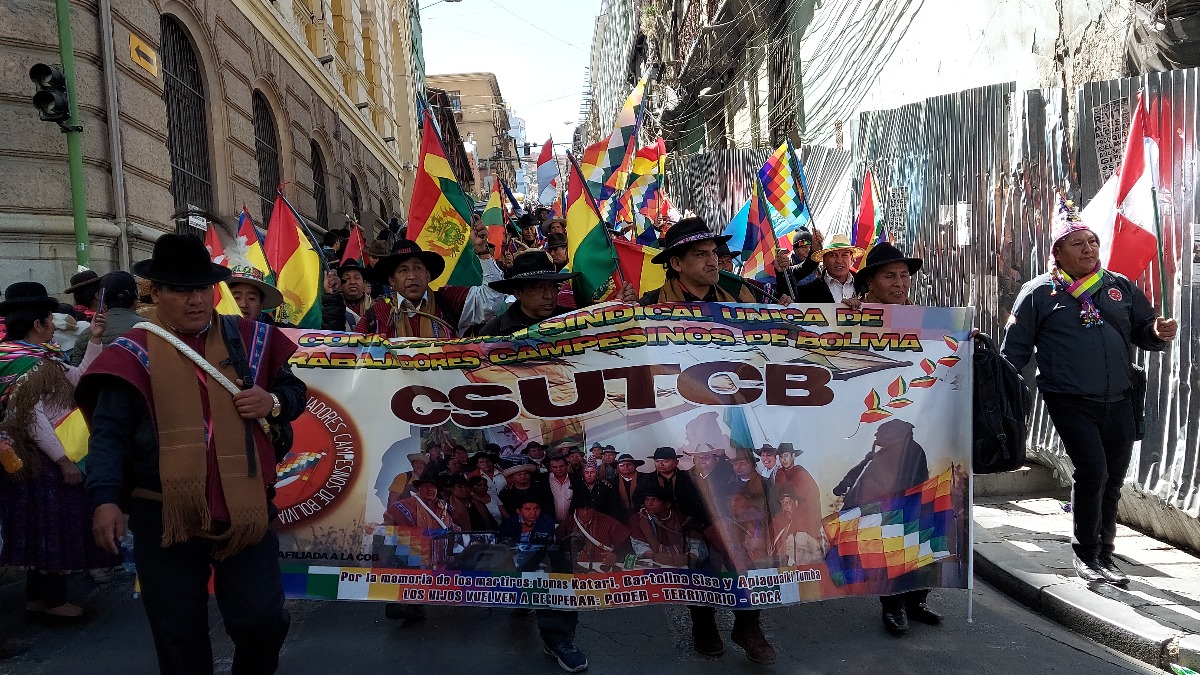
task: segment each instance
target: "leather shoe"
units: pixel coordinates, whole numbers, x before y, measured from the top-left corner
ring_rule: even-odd
[[[724,652],[724,646],[715,619],[715,612],[691,611],[693,645],[695,650],[699,653],[706,656],[721,656]]]
[[[1117,567],[1111,555],[1106,555],[1102,554],[1097,559],[1099,572],[1108,583],[1118,586],[1125,586],[1131,581],[1126,574]]]
[[[735,624],[731,634],[731,639],[734,643],[743,648],[749,660],[755,663],[764,664],[770,664],[775,663],[777,656],[776,650],[770,643],[764,633],[759,619],[737,621],[735,617]]]
[[[909,627],[908,619],[904,608],[896,611],[884,611],[882,615],[884,626],[888,633],[897,636],[903,636],[907,631]]]
[[[1100,571],[1100,565],[1096,558],[1084,559],[1075,556],[1073,563],[1079,577],[1089,583],[1107,581]]]
[[[926,603],[922,602],[917,604],[906,607],[906,613],[909,618],[915,621],[929,625],[940,625],[943,621],[943,616],[930,608]]]

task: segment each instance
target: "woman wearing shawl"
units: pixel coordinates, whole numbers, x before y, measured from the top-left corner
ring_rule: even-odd
[[[1099,237],[1076,215],[1072,204],[1059,195],[1052,229],[1051,270],[1025,284],[1015,302],[1001,351],[1013,366],[1022,370],[1036,354],[1037,364],[1036,384],[1074,468],[1072,496],[1074,567],[1085,581],[1125,585],[1129,579],[1113,562],[1117,509],[1136,434],[1132,347],[1161,352],[1176,335],[1178,327],[1174,319],[1157,317],[1146,296],[1130,279],[1101,268]]]
[[[4,540],[0,564],[28,569],[26,610],[62,619],[77,619],[83,615],[83,609],[66,601],[66,573],[114,565],[116,557],[102,552],[94,543],[91,533],[91,516],[82,484],[82,474],[55,434],[55,426],[73,410],[73,390],[84,370],[99,354],[106,320],[102,313],[92,321],[87,351],[79,368],[68,365],[63,352],[50,341],[55,329],[51,313],[58,304],[40,283],[22,282],[8,286],[0,306],[9,333],[0,346],[0,408],[4,409],[0,427],[11,436],[22,467],[14,473],[0,473],[0,531]]]

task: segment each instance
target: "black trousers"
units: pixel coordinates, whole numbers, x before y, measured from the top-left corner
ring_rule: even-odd
[[[164,548],[159,545],[162,533],[161,504],[136,499],[130,517],[130,526],[135,538],[134,557],[141,586],[141,595],[157,651],[160,673],[172,675],[211,675],[214,667],[208,620],[208,584],[211,569],[213,573],[215,597],[225,628],[235,647],[232,675],[269,675],[277,670],[280,650],[288,631],[290,619],[285,609],[279,565],[279,541],[272,528],[261,541],[224,560],[215,560],[213,542],[196,539]]]
[[[711,606],[707,606],[687,605],[693,622],[703,621],[708,622],[715,621],[715,616],[716,608]],[[735,622],[735,627],[745,622],[760,622],[761,610],[737,610],[733,610]]]
[[[1135,431],[1133,406],[1131,400],[1104,403],[1069,395],[1046,393],[1044,397],[1052,421],[1074,466],[1072,504],[1074,523],[1072,544],[1077,556],[1086,559],[1115,550],[1117,509],[1121,490],[1131,460]]]
[[[902,609],[910,608],[925,602],[930,592],[930,589],[920,589],[892,595],[880,596],[880,601],[884,612],[895,613]]]
[[[30,569],[27,573],[27,602],[42,602],[46,608],[54,608],[66,604],[67,575]]]

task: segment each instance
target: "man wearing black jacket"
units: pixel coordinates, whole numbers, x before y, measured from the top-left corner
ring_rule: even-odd
[[[845,235],[839,234],[832,237],[829,245],[812,254],[811,259],[822,263],[823,268],[813,281],[800,285],[796,290],[795,303],[841,303],[848,301],[857,303],[854,276],[851,271],[856,261],[863,257],[864,251],[852,245]]]

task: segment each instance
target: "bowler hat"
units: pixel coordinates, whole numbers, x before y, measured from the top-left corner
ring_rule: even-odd
[[[167,233],[160,236],[155,243],[151,258],[135,263],[132,268],[133,274],[157,284],[190,287],[200,287],[212,285],[229,278],[233,274],[230,269],[211,261],[208,251],[201,240],[197,236]]]
[[[555,232],[547,235],[545,247],[547,250],[559,247],[568,247],[568,242],[567,237],[561,233]]]
[[[428,270],[431,280],[440,277],[445,268],[445,260],[436,253],[424,250],[417,244],[411,240],[401,239],[393,246],[392,253],[377,260],[374,266],[374,271],[379,280],[387,280],[401,263],[412,258],[418,258]]]
[[[666,264],[672,256],[681,254],[681,248],[697,242],[712,240],[720,244],[726,243],[733,237],[726,235],[720,235],[711,231],[703,219],[695,217],[683,219],[668,229],[662,251],[652,258],[652,262],[658,264]]]
[[[46,288],[40,283],[28,281],[26,282],[17,282],[7,287],[4,294],[4,300],[0,304],[0,315],[6,315],[14,311],[24,309],[34,309],[48,313],[57,308],[59,302],[48,295]]]
[[[73,275],[70,279],[70,285],[64,290],[64,294],[70,294],[89,286],[99,284],[101,280],[100,274],[92,270],[84,270]]]
[[[638,459],[633,458],[630,454],[624,453],[617,457],[615,464],[619,464],[623,462],[632,462],[636,466],[641,466],[645,464],[645,461]]]
[[[896,262],[901,262],[906,264],[910,274],[914,274],[920,270],[923,263],[922,259],[913,257],[907,257],[896,247],[888,242],[881,242],[872,247],[868,253],[863,265],[859,269],[855,276],[856,281],[861,280],[864,285],[870,279],[884,266]]]
[[[498,292],[511,294],[528,282],[540,281],[563,282],[570,280],[580,275],[568,272],[558,272],[547,254],[541,250],[533,250],[518,254],[514,259],[507,278],[489,282],[489,286]]]
[[[675,449],[670,447],[658,447],[654,452],[652,456],[652,460],[659,460],[663,459],[667,460],[672,459],[679,459],[682,457],[677,454]]]

